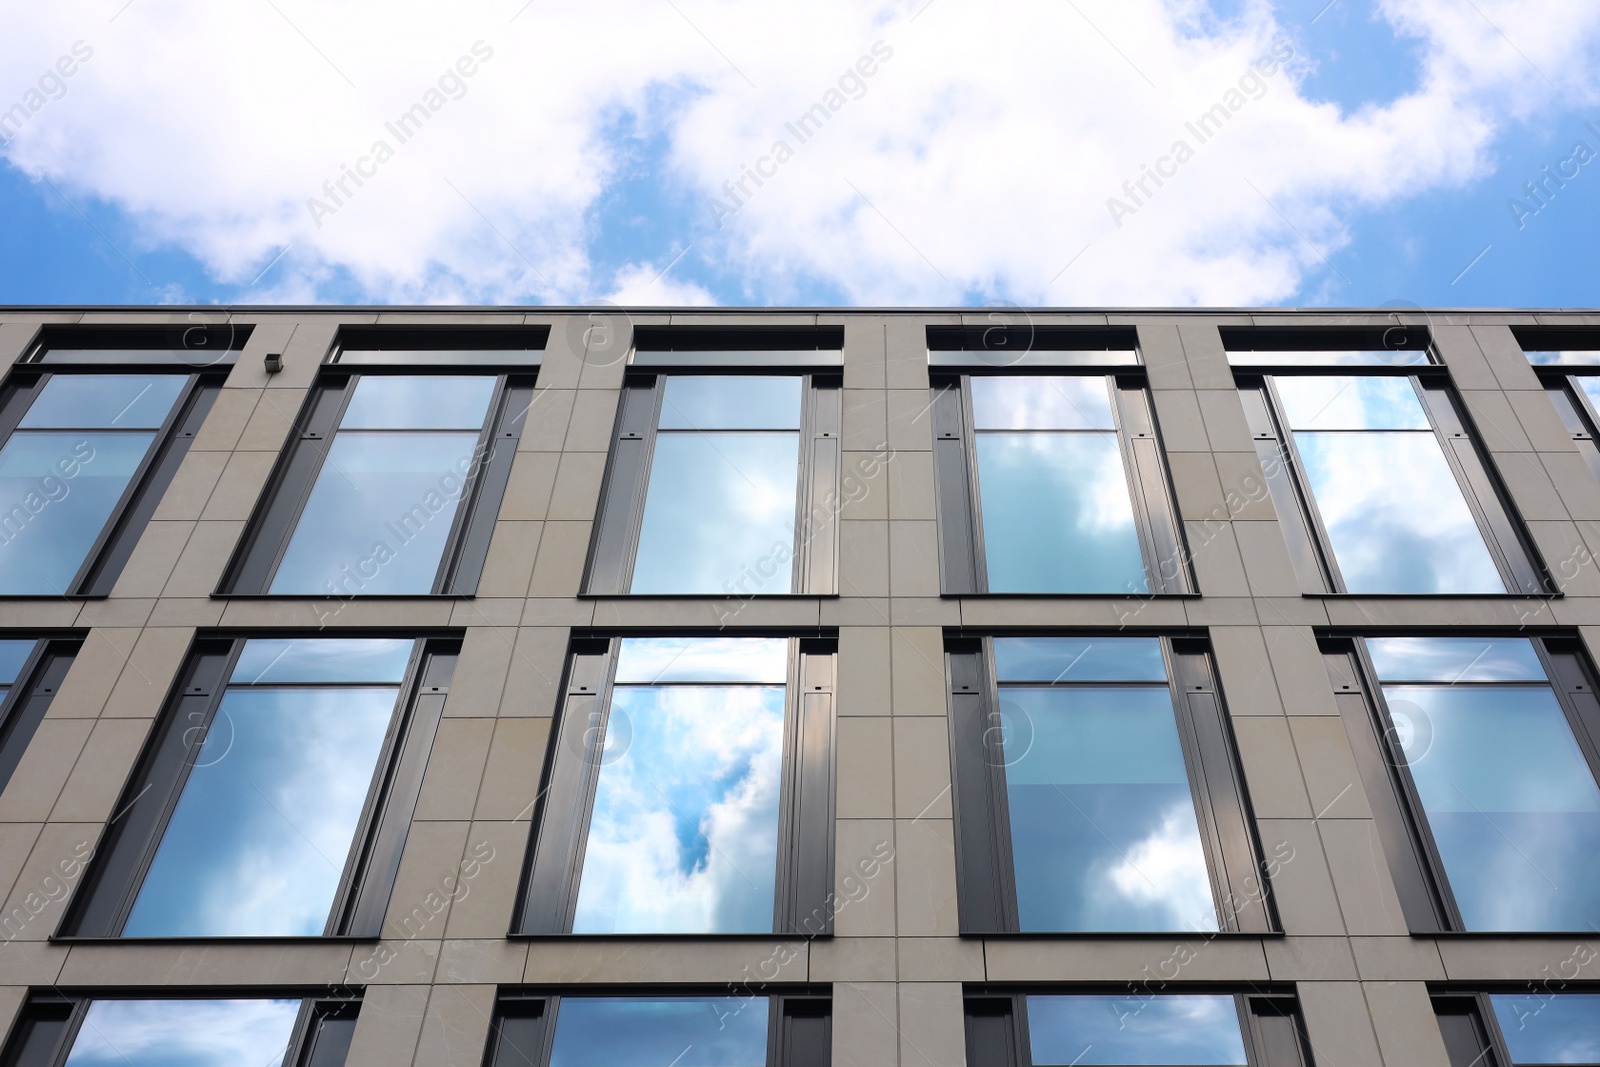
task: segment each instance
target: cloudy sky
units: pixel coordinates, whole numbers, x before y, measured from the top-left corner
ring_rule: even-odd
[[[742,304],[990,304],[1594,305],[1600,181],[1600,5],[1590,0],[830,0],[762,5],[721,0],[633,0],[581,5],[545,0],[469,0],[463,3],[279,0],[73,0],[8,7],[0,53],[0,302],[384,302]]]

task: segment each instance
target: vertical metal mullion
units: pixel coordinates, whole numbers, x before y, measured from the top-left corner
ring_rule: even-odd
[[[665,375],[655,375],[623,384],[613,442],[603,483],[604,488],[595,524],[586,571],[585,592],[592,595],[616,595],[628,592],[637,551],[665,380]]]
[[[1595,780],[1600,785],[1600,699],[1581,655],[1576,651],[1553,651],[1543,640],[1533,639],[1533,645],[1545,668],[1552,689],[1568,721],[1569,726]]]
[[[780,836],[780,903],[776,931],[807,937],[832,935],[833,929],[835,774],[835,655],[800,650],[797,657],[795,688],[787,704],[795,714],[792,755],[785,762],[786,777],[793,780],[786,788],[788,807]],[[791,638],[791,648],[800,644]]]
[[[470,594],[476,591],[504,487],[509,478],[510,468],[519,434],[505,431],[502,424],[512,418],[511,407],[519,390],[511,386],[509,375],[499,375],[497,380],[461,491],[451,528],[442,551],[432,591],[436,593]],[[508,452],[503,446],[508,442],[512,445]]]
[[[1307,521],[1307,532],[1320,555],[1327,584],[1325,591],[1340,593],[1349,592],[1342,577],[1337,557],[1328,532],[1329,528],[1322,515],[1307,473],[1307,466],[1299,452],[1295,431],[1289,423],[1272,378],[1267,377],[1262,394],[1269,411],[1269,419],[1282,429],[1276,436],[1284,459],[1283,470],[1295,486],[1304,509],[1302,514]]]
[[[1003,742],[998,725],[998,694],[987,674],[993,648],[946,652],[949,692],[955,845],[959,881],[958,906],[962,934],[1000,933],[1018,929],[1008,812],[1005,803]]]
[[[831,595],[837,593],[839,513],[842,502],[839,491],[842,478],[842,390],[835,382],[819,383],[808,374],[804,424],[799,436],[802,453],[802,482],[797,494],[796,561],[791,587],[796,594]]]
[[[1256,1067],[1305,1067],[1309,1060],[1297,1004],[1287,997],[1245,995],[1238,998],[1242,1003],[1241,1014],[1251,1053],[1249,1062]]]
[[[1279,430],[1283,423],[1273,413],[1273,400],[1264,377],[1258,384],[1239,386],[1239,393],[1252,437],[1290,558],[1302,590],[1312,594],[1323,594],[1339,587],[1332,573],[1331,554],[1318,538],[1309,504],[1310,491],[1298,485],[1293,454],[1285,440],[1291,431]]]
[[[971,440],[970,422],[965,413],[970,406],[965,400],[966,380],[965,376],[932,385],[933,458],[938,521],[936,525],[940,551],[941,589],[947,596],[978,592],[984,588],[981,537],[977,512],[976,483]]]
[[[1556,380],[1546,379],[1542,381],[1546,392],[1592,476],[1600,482],[1600,444],[1596,440],[1596,427],[1600,425],[1600,419],[1579,384],[1577,375],[1568,375]]]
[[[48,381],[53,375],[49,373],[43,373],[31,381],[8,384],[4,400],[0,402],[0,445],[8,441]]]
[[[1126,384],[1115,376],[1106,376],[1107,385],[1112,392],[1113,410],[1126,479],[1137,520],[1138,534],[1149,574],[1149,589],[1152,594],[1179,594],[1191,591],[1194,585],[1189,565],[1181,516],[1173,499],[1169,479],[1163,463],[1159,432],[1146,388],[1141,384]],[[1164,569],[1170,559],[1175,573],[1169,578]]]

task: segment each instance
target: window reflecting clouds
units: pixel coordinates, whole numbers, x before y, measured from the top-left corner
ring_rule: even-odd
[[[1437,637],[1367,638],[1368,650],[1380,679],[1387,681],[1436,681],[1450,683],[1460,682],[1529,680],[1543,682],[1547,677],[1530,640],[1525,638]]]
[[[766,1067],[769,1001],[762,996],[731,997],[562,997],[548,1067]]]
[[[1278,377],[1273,380],[1293,430],[1429,430],[1430,424],[1410,379],[1406,377],[1370,376],[1307,375]]]
[[[1551,993],[1542,989],[1534,995],[1497,994],[1488,997],[1514,1066],[1546,1064],[1600,1064],[1600,994]]]
[[[1243,1065],[1247,1063],[1237,1006],[1232,995],[1174,995],[1116,996],[1027,996],[1028,1036],[1034,1065],[1169,1065],[1175,1067],[1182,1065]]]
[[[300,1006],[300,1000],[127,1000],[96,1000],[91,1003],[65,1063],[67,1067],[248,1067],[278,1064],[286,1052]]]

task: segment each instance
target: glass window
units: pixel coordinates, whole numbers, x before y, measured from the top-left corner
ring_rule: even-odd
[[[1600,995],[1540,992],[1534,995],[1499,994],[1488,997],[1514,1067],[1524,1065],[1600,1063]]]
[[[0,700],[2,700],[16,682],[21,671],[36,644],[34,640],[0,640]]]
[[[148,454],[189,379],[183,375],[55,374],[47,380],[0,452],[0,595],[64,595],[74,590],[74,582]]]
[[[666,378],[630,592],[648,594],[786,593],[792,592],[803,379],[796,376],[716,376],[682,375]]]
[[[1525,354],[1534,365],[1593,365],[1600,364],[1600,350],[1528,350]]]
[[[286,1056],[302,1001],[298,1000],[241,999],[237,1000],[106,999],[91,1001],[65,1062],[65,1067],[238,1067],[245,1064],[277,1064]]]
[[[1129,480],[1119,445],[1108,377],[1036,376],[973,376],[971,381],[977,474],[989,592],[1106,593],[1149,592],[1149,586],[1135,522]]]
[[[1206,1065],[1210,1067],[1248,1064],[1236,998],[1228,995],[1149,995],[1143,996],[1035,995],[1026,997],[1032,1063],[1038,1067],[1105,1065]]]
[[[1347,593],[1505,593],[1505,585],[1409,377],[1304,376],[1273,379]]]
[[[764,1067],[767,1063],[769,1000],[765,997],[659,997],[655,998],[563,997],[559,1003],[548,1067],[664,1067],[672,1063],[684,1067]]]
[[[1003,758],[1019,924],[1022,931],[1114,931],[1217,930],[1218,922],[1197,815],[1158,638],[1057,639],[998,639],[994,641],[1000,697]]]
[[[787,641],[783,639],[723,639],[707,641],[624,639],[608,718],[572,928],[574,933],[759,933],[773,930],[784,740]]]
[[[1579,931],[1600,925],[1600,787],[1558,700],[1526,639],[1369,639],[1396,739],[1418,796],[1464,926],[1470,931]]]
[[[268,590],[272,594],[330,595],[427,594],[433,590],[467,482],[480,466],[479,441],[498,379],[492,376],[365,376],[358,379]]]
[[[325,932],[392,718],[413,642],[394,640],[307,639],[246,641],[214,718],[204,737],[122,931],[124,936],[319,936]]]
[[[1246,351],[1229,349],[1228,358],[1231,365],[1238,366],[1399,366],[1428,365],[1431,361],[1426,350],[1311,350],[1258,350]]]

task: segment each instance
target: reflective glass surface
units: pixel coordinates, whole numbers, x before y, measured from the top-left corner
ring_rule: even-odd
[[[1294,435],[1306,474],[1347,590],[1352,593],[1422,594],[1437,593],[1505,593],[1505,586],[1435,436],[1431,433],[1372,432],[1368,433],[1298,432]],[[1410,388],[1405,379],[1376,379],[1399,382]]]
[[[1531,362],[1536,365],[1554,365],[1558,364],[1587,365],[1600,364],[1600,350],[1530,350],[1525,353]]]
[[[976,449],[989,591],[1037,593],[1141,593],[1149,590],[1123,460],[1115,433],[1016,433],[984,432],[977,435]]]
[[[1600,377],[1594,376],[1581,376],[1576,378],[1579,386],[1594,409],[1600,410]],[[1600,356],[1600,352],[1594,353],[1594,355]]]
[[[403,430],[464,429],[476,431],[482,427],[496,383],[496,377],[485,375],[463,376],[401,376],[363,375],[341,419],[340,429],[380,429]]]
[[[268,591],[275,594],[424,594],[431,593],[476,449],[478,432],[401,433],[384,431],[349,433],[341,431],[334,439]]]
[[[549,1067],[766,1067],[769,999],[761,996],[741,997],[659,997],[653,998],[563,997],[559,1004]]]
[[[980,430],[1043,430],[1114,429],[1114,423],[1107,379],[1100,376],[975,376],[970,379],[974,413],[974,426]]]
[[[740,375],[672,375],[666,381],[659,425],[661,430],[730,430],[751,429],[798,430],[801,418],[803,378],[795,376]]]
[[[65,595],[155,438],[152,432],[48,431],[18,431],[0,449],[0,595]]]
[[[1547,681],[1547,676],[1530,640],[1523,638],[1435,637],[1367,638],[1366,644],[1379,678],[1385,681],[1436,681],[1450,683],[1488,681]]]
[[[187,381],[185,375],[56,374],[49,379],[20,422],[19,429],[55,428],[156,429],[163,424]]]
[[[1050,682],[1107,681],[1167,681],[1160,639],[1113,637],[1079,638],[1057,637],[995,638],[994,645],[997,676],[1000,681],[1045,681]]]
[[[1425,350],[1268,351],[1228,351],[1230,365],[1243,366],[1401,366],[1426,365],[1431,362]]]
[[[218,709],[123,930],[124,936],[317,936],[323,933],[396,701],[396,687],[271,689],[230,688]]]
[[[1492,994],[1489,999],[1514,1066],[1537,1064],[1600,1064],[1600,994],[1550,993],[1542,990],[1534,995]]]
[[[402,680],[415,643],[410,639],[362,639],[308,638],[304,639],[253,639],[246,641],[232,674],[233,683],[250,684],[335,682],[398,682]]]
[[[614,689],[574,918],[574,933],[758,933],[772,931],[781,784],[785,690],[783,686],[618,686]]]
[[[1585,931],[1600,927],[1600,789],[1549,686],[1392,685],[1383,687],[1398,737],[1466,928],[1473,931]]]
[[[1025,931],[1142,931],[1217,930],[1217,919],[1193,800],[1168,688],[1004,687],[1000,693],[1006,780],[1020,928]]]
[[[1277,377],[1273,379],[1292,430],[1429,430],[1430,424],[1410,379],[1406,377],[1370,376],[1307,375]]]
[[[633,594],[785,594],[791,592],[799,453],[798,433],[734,433],[662,433],[656,440],[631,587]]]
[[[1114,996],[1071,995],[1027,997],[1029,1037],[1033,1063],[1038,1067],[1106,1065],[1243,1065],[1247,1063],[1235,999],[1225,995],[1174,995]]]
[[[782,638],[631,638],[622,640],[615,680],[619,683],[645,683],[693,681],[708,682],[765,682],[783,684],[787,679],[787,640]]]
[[[15,682],[19,673],[37,643],[32,640],[0,640],[0,684],[9,686]]]
[[[66,1067],[276,1067],[285,1055],[301,1003],[298,999],[198,1000],[127,1000],[93,1000],[66,1060]]]

